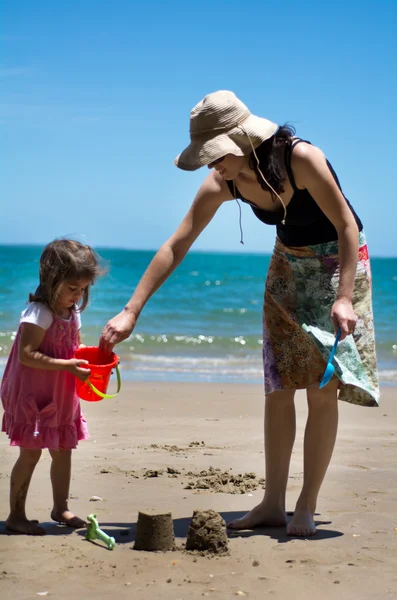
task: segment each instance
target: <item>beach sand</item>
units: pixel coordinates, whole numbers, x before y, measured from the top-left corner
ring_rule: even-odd
[[[71,531],[49,521],[51,494],[48,452],[44,452],[33,478],[28,500],[28,516],[45,523],[47,537],[7,535],[3,523],[8,511],[9,475],[19,450],[9,447],[4,433],[0,442],[0,501],[0,594],[3,599],[21,600],[44,596],[60,599],[124,598],[178,600],[202,598],[224,599],[235,597],[262,598],[303,598],[393,600],[397,599],[397,389],[383,389],[381,408],[361,408],[340,403],[340,428],[334,456],[321,492],[316,517],[319,532],[315,538],[303,540],[286,537],[284,529],[260,529],[229,534],[229,556],[211,557],[183,553],[183,546],[194,509],[212,509],[221,513],[226,521],[241,516],[261,499],[264,473],[263,440],[263,391],[260,385],[139,383],[125,385],[117,399],[83,404],[92,439],[81,443],[73,455],[73,473],[70,508],[83,518],[94,511],[102,528],[117,539],[116,549],[109,551],[100,541],[96,544],[84,540],[84,531]],[[163,553],[138,552],[133,547],[138,510],[172,511],[177,551]],[[292,511],[302,483],[302,435],[307,410],[303,392],[297,394],[298,431],[291,466],[287,500],[288,510]],[[234,474],[255,473],[257,477],[245,478],[226,484],[226,489],[246,493],[214,493],[212,483],[219,472]],[[219,471],[200,476],[201,471],[209,471],[211,467]]]

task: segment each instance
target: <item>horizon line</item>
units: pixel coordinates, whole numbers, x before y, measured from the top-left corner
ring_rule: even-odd
[[[154,248],[139,248],[116,246],[107,246],[100,245],[96,246],[91,246],[95,249],[102,250],[113,250],[137,252],[148,252],[155,253],[159,250],[161,246]],[[209,249],[190,249],[187,254],[193,253],[206,254],[204,253],[219,254],[236,254],[240,255],[242,253],[235,250],[231,250],[223,249],[225,250],[207,248]],[[16,243],[10,242],[8,243],[0,242],[0,247],[17,247],[26,248],[28,247],[33,248],[40,247],[44,248],[48,242],[42,244],[40,243]],[[370,259],[374,258],[381,259],[397,259],[397,255],[385,255],[373,253],[370,253]],[[272,256],[272,251],[257,251],[248,251],[244,254]]]

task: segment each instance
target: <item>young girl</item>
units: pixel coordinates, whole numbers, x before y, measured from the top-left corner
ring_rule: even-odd
[[[25,509],[27,493],[33,472],[44,448],[48,448],[52,459],[51,478],[54,502],[51,517],[55,521],[77,528],[85,526],[85,522],[68,511],[68,502],[71,473],[71,450],[77,447],[78,440],[88,439],[88,431],[76,392],[76,377],[85,381],[91,372],[83,366],[88,361],[73,359],[75,351],[80,346],[80,314],[87,304],[91,285],[99,274],[98,257],[91,248],[73,240],[62,239],[54,241],[45,247],[40,260],[40,284],[35,293],[29,295],[29,304],[22,314],[18,331],[7,364],[1,386],[1,397],[4,409],[2,430],[8,434],[11,446],[20,446],[20,455],[11,473],[10,512],[5,526],[11,531],[24,534],[41,535],[46,531],[35,522],[27,519]]]

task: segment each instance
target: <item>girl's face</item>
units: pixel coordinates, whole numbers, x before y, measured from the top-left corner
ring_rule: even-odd
[[[71,281],[66,281],[62,284],[58,298],[57,305],[58,309],[64,309],[71,308],[80,301],[84,294],[87,288],[91,284],[91,280],[73,280]]]
[[[247,162],[247,156],[236,156],[232,154],[228,154],[223,157],[219,158],[208,165],[209,169],[214,169],[226,180],[232,180],[236,178],[245,167]]]

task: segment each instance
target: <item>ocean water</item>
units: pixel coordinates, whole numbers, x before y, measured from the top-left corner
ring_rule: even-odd
[[[132,336],[116,347],[120,357],[123,380],[143,380],[233,382],[262,383],[261,343],[263,291],[270,255],[203,253],[191,252],[169,279],[151,299],[143,311]],[[84,343],[96,346],[102,329],[108,320],[122,309],[154,254],[153,252],[109,249],[97,249],[108,266],[108,273],[93,286],[90,304],[82,315],[82,332]],[[29,293],[37,288],[40,247],[0,246],[0,376],[3,371],[18,325],[19,317],[26,304]],[[373,293],[378,363],[381,383],[397,385],[397,258],[375,258],[371,260],[373,276]]]

